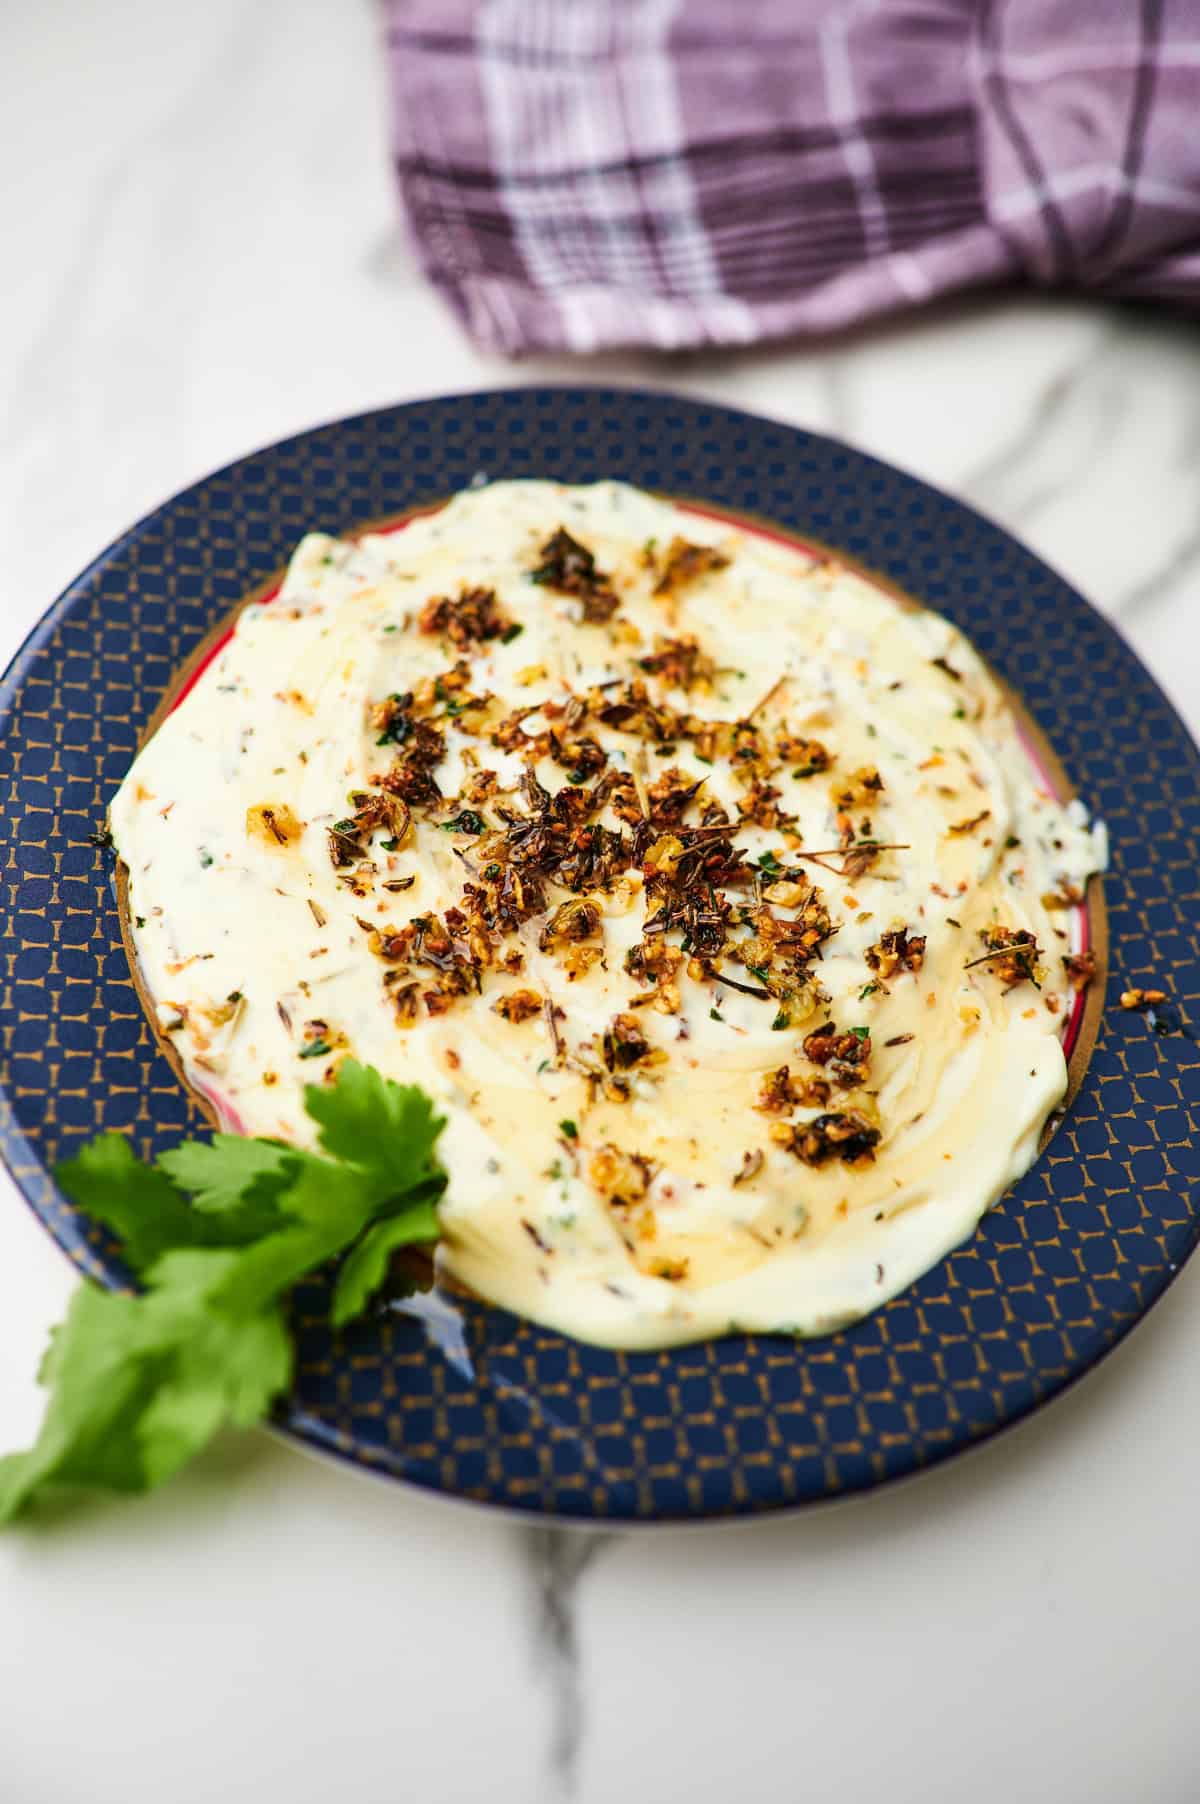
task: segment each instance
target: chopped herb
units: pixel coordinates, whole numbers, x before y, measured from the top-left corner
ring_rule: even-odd
[[[766,989],[750,986],[717,972],[712,973],[714,981],[757,999],[771,1000],[770,992]]]
[[[333,1050],[329,1042],[322,1038],[318,1039],[301,1048],[298,1056],[302,1059],[307,1059],[326,1056]]]
[[[783,868],[774,851],[768,850],[759,857],[757,861],[759,868],[772,873],[777,872]]]
[[[771,1024],[773,1031],[781,1031],[787,1028],[789,1024],[787,1012],[780,1008]]]
[[[478,835],[486,831],[486,824],[483,819],[475,810],[464,809],[448,822],[439,823],[441,831],[467,833]]]
[[[880,985],[875,981],[871,981],[863,986],[859,993],[859,1000],[863,1000],[878,991]]]
[[[753,1179],[761,1169],[764,1162],[764,1154],[760,1148],[743,1152],[741,1167],[732,1180],[734,1188]]]
[[[1006,849],[1013,849],[1019,847],[1021,843],[1020,838],[1011,834],[1006,837],[1005,844]]]
[[[536,1069],[536,1074],[540,1075],[552,1068],[552,1062],[547,1058],[543,1058],[539,1063]]]
[[[500,635],[502,644],[509,644],[516,640],[525,630],[523,624],[514,622],[507,627]]]
[[[578,1130],[576,1122],[569,1118],[565,1118],[558,1123],[561,1133],[569,1140],[574,1141],[578,1139]]]
[[[709,1018],[718,1022],[724,1022],[724,1018],[715,1007],[710,1007]]]
[[[213,854],[206,848],[202,846],[199,850],[198,855],[201,868],[208,868],[212,866],[214,862]]]
[[[140,915],[135,917],[135,922],[138,929],[143,929],[146,924],[146,918]]]
[[[870,1035],[870,1030],[869,1026],[855,1026],[851,1030],[858,1041],[862,1042],[868,1039]]]
[[[957,682],[962,682],[962,674],[951,666],[944,657],[938,657],[931,660],[932,664],[942,670],[953,680]]]
[[[394,853],[400,849],[400,842],[394,838],[388,838],[381,841],[381,845],[382,849],[390,853]],[[341,832],[346,830],[347,825],[353,825],[353,823],[340,823],[334,830]]]

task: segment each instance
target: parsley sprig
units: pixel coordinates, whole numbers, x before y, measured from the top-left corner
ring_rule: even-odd
[[[167,1480],[227,1423],[247,1427],[261,1418],[290,1385],[295,1355],[287,1318],[287,1295],[298,1282],[331,1260],[340,1260],[330,1308],[336,1328],[359,1316],[383,1282],[394,1250],[438,1237],[436,1203],[446,1183],[432,1153],[443,1123],[420,1088],[393,1084],[374,1069],[346,1060],[332,1085],[306,1086],[305,1107],[316,1126],[320,1154],[270,1140],[218,1134],[209,1142],[187,1141],[147,1166],[121,1134],[100,1135],[55,1173],[62,1188],[114,1234],[142,1290],[114,1293],[85,1280],[52,1338],[39,1375],[51,1395],[34,1447],[0,1460],[0,1523],[7,1522],[48,1491],[63,1487],[139,1493]]]

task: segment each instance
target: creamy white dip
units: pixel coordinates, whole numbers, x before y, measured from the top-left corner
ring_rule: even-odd
[[[589,1342],[648,1348],[746,1328],[816,1334],[872,1309],[932,1266],[1028,1166],[1068,1080],[1061,1038],[1074,998],[1067,968],[1083,883],[1104,863],[1103,832],[1048,792],[1005,698],[965,638],[937,614],[908,610],[846,568],[613,483],[576,488],[529,481],[485,486],[392,534],[347,544],[315,533],[301,542],[277,598],[245,609],[230,640],[142,751],[111,805],[111,828],[129,875],[131,929],[144,986],[189,1078],[237,1130],[309,1142],[302,1087],[329,1076],[347,1053],[429,1091],[445,1114],[442,1265],[480,1295]],[[536,874],[538,791],[589,790],[601,754],[615,790],[584,826],[607,829],[610,866],[591,888],[584,859]],[[465,884],[493,896],[512,870],[524,878],[526,917],[472,937],[468,924],[423,939],[410,923],[463,907]],[[595,559],[554,563],[545,546],[560,527]],[[673,888],[675,865],[712,847],[717,865]],[[698,959],[695,935],[716,910],[721,951]],[[675,824],[660,817],[683,782],[701,785]],[[747,870],[720,878],[728,853]],[[394,772],[415,756],[416,784]]]

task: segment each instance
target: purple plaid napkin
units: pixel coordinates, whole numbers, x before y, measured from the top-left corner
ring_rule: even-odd
[[[394,153],[406,212],[425,267],[479,343],[504,352],[642,345],[678,348],[826,331],[947,292],[1017,280],[1193,302],[1200,292],[1200,0],[384,0],[394,111]]]

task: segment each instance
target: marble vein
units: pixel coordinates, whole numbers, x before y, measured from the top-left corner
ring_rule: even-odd
[[[577,1614],[578,1589],[583,1575],[600,1555],[623,1538],[614,1532],[577,1530],[545,1526],[525,1531],[523,1550],[534,1588],[534,1650],[536,1667],[545,1675],[550,1701],[550,1731],[548,1751],[548,1774],[555,1799],[570,1799],[575,1793],[586,1723]]]
[[[1197,485],[1197,500],[1191,521],[1182,535],[1173,539],[1165,555],[1137,582],[1126,589],[1116,600],[1116,610],[1124,616],[1135,616],[1148,612],[1175,595],[1179,584],[1189,577],[1200,574],[1200,485]],[[1200,476],[1200,384],[1191,397],[1192,421],[1176,462],[1190,477]]]
[[[1087,408],[1096,376],[1119,347],[1120,327],[1115,322],[1098,331],[1090,346],[1055,374],[1035,398],[1019,434],[959,480],[958,489],[971,502],[1010,523],[1028,520],[1077,482],[1099,442],[1095,434],[1089,435],[1065,468],[1049,474],[1044,471],[1049,433],[1062,425],[1082,401]],[[1120,406],[1120,397],[1111,386],[1099,394],[1099,404],[1090,410],[1096,415],[1114,418]]]

